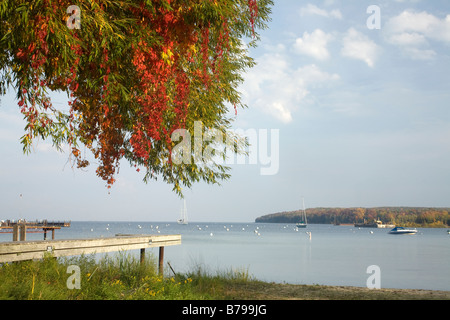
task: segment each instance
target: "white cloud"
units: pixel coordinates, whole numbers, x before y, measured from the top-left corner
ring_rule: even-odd
[[[407,10],[392,18],[388,21],[387,26],[388,30],[394,34],[409,32],[407,33],[417,33],[422,34],[428,38],[445,42],[450,42],[450,15],[447,15],[445,19],[440,19],[437,17],[424,11],[422,12],[415,12]]]
[[[19,111],[18,112],[18,108],[15,114],[7,112],[0,111],[0,141],[5,142],[15,142],[19,143],[20,137],[24,134],[21,130],[24,126],[24,122]],[[20,130],[16,129],[20,127]]]
[[[269,52],[257,59],[258,65],[249,71],[245,76],[245,82],[242,88],[242,92],[246,103],[253,108],[258,108],[264,112],[272,116],[283,123],[289,123],[293,121],[293,114],[299,107],[310,93],[310,89],[323,85],[330,81],[335,81],[339,79],[338,74],[330,74],[321,70],[315,65],[309,65],[298,68],[293,67],[290,62],[283,46],[276,47],[283,50]]]
[[[421,49],[412,47],[404,48],[404,52],[414,60],[431,60],[435,58],[437,54],[434,50],[426,49]]]
[[[401,48],[406,55],[413,59],[428,60],[433,59],[438,55],[432,46],[432,42],[450,44],[450,14],[441,19],[425,11],[421,12],[414,12],[410,10],[406,10],[391,19],[386,23],[385,33],[389,42],[394,44]]]
[[[24,123],[23,118],[19,112],[17,107],[17,111],[16,113],[12,113],[1,111],[0,112],[0,121],[4,122],[6,124],[19,125],[23,125]]]
[[[350,28],[345,35],[343,39],[343,47],[341,51],[341,54],[346,57],[350,58],[364,61],[369,67],[374,67],[377,58],[379,54],[379,49],[377,45],[371,40],[366,36],[353,28]]]
[[[307,55],[319,60],[325,60],[329,58],[330,54],[327,48],[328,42],[332,39],[331,35],[326,33],[319,29],[317,29],[310,34],[305,31],[302,38],[297,38],[293,48],[299,53]]]
[[[339,19],[342,19],[342,14],[340,10],[336,9],[329,11],[327,11],[323,9],[321,9],[315,5],[311,4],[309,4],[306,6],[301,8],[300,10],[300,14],[301,16],[310,15],[318,15],[323,17],[327,17]]]
[[[403,33],[394,34],[390,36],[390,41],[398,45],[407,46],[418,46],[422,45],[427,44],[427,42],[426,38],[423,34],[402,32]]]
[[[316,65],[312,64],[313,65],[308,65],[300,68],[296,70],[297,75],[301,76],[302,81],[303,81],[308,84],[314,84],[314,85],[322,83],[331,80],[338,80],[339,76],[336,74],[331,74],[320,70]]]

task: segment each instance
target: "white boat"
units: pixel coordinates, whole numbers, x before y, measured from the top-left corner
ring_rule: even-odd
[[[187,215],[186,202],[184,199],[184,205],[182,209],[181,210],[181,214],[180,219],[177,220],[178,225],[179,224],[186,225],[188,224]]]
[[[296,225],[297,228],[306,228],[307,226],[307,220],[305,207],[304,202],[304,198],[302,198],[303,211],[302,214],[301,221],[298,223]]]
[[[416,234],[417,232],[417,230],[413,229],[406,229],[402,227],[395,227],[388,233],[391,234]]]

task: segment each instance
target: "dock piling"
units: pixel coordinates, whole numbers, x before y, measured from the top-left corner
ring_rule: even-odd
[[[26,232],[27,228],[26,224],[22,223],[20,225],[19,223],[20,237],[20,241],[26,241]]]
[[[159,247],[159,266],[158,271],[161,276],[163,276],[164,272],[164,268],[163,264],[164,258],[164,246],[160,246],[162,247]]]
[[[14,224],[12,230],[13,228],[13,241],[18,241],[19,239],[19,226],[18,224]]]

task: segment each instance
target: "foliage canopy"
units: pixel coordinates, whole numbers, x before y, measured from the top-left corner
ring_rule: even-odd
[[[120,161],[125,159],[138,170],[145,168],[145,181],[161,177],[181,195],[181,185],[189,186],[201,180],[214,184],[229,177],[229,168],[206,158],[185,163],[176,164],[171,161],[172,150],[177,142],[172,140],[172,133],[178,129],[193,130],[195,121],[201,121],[206,128],[213,128],[227,135],[233,118],[229,113],[229,106],[243,107],[238,87],[243,80],[242,73],[255,64],[243,44],[243,39],[248,39],[249,45],[254,47],[259,37],[257,31],[267,27],[272,0],[143,0],[139,1],[99,0],[37,0],[31,1],[3,0],[0,7],[0,96],[11,86],[16,90],[20,110],[26,121],[25,133],[21,140],[25,152],[29,152],[34,139],[49,139],[58,150],[66,145],[70,146],[73,163],[81,168],[89,166],[85,151],[91,151],[98,162],[97,175],[106,181],[108,188],[114,183]],[[52,103],[51,92],[66,92],[69,100],[67,108],[56,108]],[[232,137],[236,142],[232,150],[237,153],[243,152],[246,142],[238,137]],[[219,147],[215,147],[216,154],[224,156]]]

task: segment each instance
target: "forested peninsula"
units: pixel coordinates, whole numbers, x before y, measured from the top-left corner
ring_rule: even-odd
[[[445,228],[450,225],[450,208],[401,207],[387,207],[365,208],[358,207],[356,208],[312,208],[306,209],[307,220],[309,224],[341,224],[370,223],[379,220],[387,224],[393,224],[397,226],[414,227],[438,227]],[[264,215],[255,219],[255,222],[264,223],[296,223],[300,222],[302,210],[300,210],[282,212]]]

